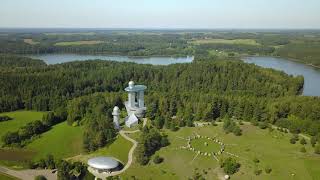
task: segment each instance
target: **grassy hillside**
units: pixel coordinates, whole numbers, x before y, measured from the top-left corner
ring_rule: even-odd
[[[89,154],[84,154],[80,155],[70,158],[70,160],[75,161],[80,161],[86,163],[89,158],[97,156],[111,156],[119,160],[124,163],[126,163],[128,159],[128,153],[131,147],[132,147],[132,143],[125,139],[121,136],[118,136],[116,140],[105,147],[98,150]]]
[[[181,139],[196,133],[200,135],[212,137],[217,136],[218,139],[229,145],[226,146],[226,152],[233,153],[239,157],[235,157],[241,164],[240,171],[233,175],[232,179],[238,180],[257,179],[265,180],[272,179],[306,179],[304,180],[320,179],[319,175],[320,167],[315,165],[320,163],[320,156],[314,154],[309,142],[306,146],[307,153],[301,153],[299,149],[303,146],[299,143],[293,145],[289,143],[291,135],[280,132],[275,129],[272,133],[268,130],[263,130],[248,124],[240,126],[243,130],[243,136],[235,136],[232,134],[225,134],[222,129],[221,125],[216,127],[212,126],[200,128],[183,128],[177,132],[167,132],[171,143],[168,147],[163,148],[156,153],[164,158],[164,162],[156,166],[151,160],[147,166],[141,166],[135,163],[123,175],[123,177],[130,177],[135,176],[139,179],[186,179],[198,172],[202,174],[208,179],[218,179],[218,175],[224,175],[219,167],[219,163],[211,157],[201,156],[196,157],[194,152],[186,150],[180,149],[180,146],[186,146],[188,141]],[[267,166],[272,167],[272,171],[269,175],[264,171]],[[255,169],[262,170],[261,175],[257,176],[253,173]],[[254,158],[258,158],[260,162],[256,164],[253,161]],[[223,153],[223,157],[228,157],[227,153]]]
[[[43,112],[27,111],[14,111],[16,112],[0,113],[0,117],[2,115],[6,115],[14,119],[12,120],[7,121],[3,122],[0,122],[0,137],[1,137],[6,133],[10,131],[15,131],[19,129],[21,127],[25,125],[30,122],[37,120],[41,120],[43,115]],[[3,142],[0,142],[0,146],[2,143]]]
[[[34,159],[38,159],[44,157],[48,154],[52,154],[56,158],[64,158],[78,154],[82,152],[82,143],[83,131],[82,127],[74,127],[70,126],[65,122],[53,126],[51,130],[47,132],[42,134],[40,138],[35,140],[31,143],[27,145],[26,149],[36,152]]]

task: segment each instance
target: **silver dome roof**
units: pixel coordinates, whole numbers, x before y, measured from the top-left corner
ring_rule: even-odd
[[[116,168],[119,164],[119,162],[113,158],[111,157],[104,157],[100,156],[102,157],[95,157],[88,160],[88,165],[96,169],[102,169],[100,170],[107,169],[112,169]]]

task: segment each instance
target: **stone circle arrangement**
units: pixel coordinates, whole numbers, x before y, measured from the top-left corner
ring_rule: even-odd
[[[185,147],[186,146],[180,147],[187,150],[192,151],[199,155],[210,157],[213,156],[216,160],[216,156],[220,155],[224,152],[225,148],[225,144],[221,141],[215,138],[208,137],[206,136],[197,135],[193,136],[190,136],[186,138],[187,142],[187,146]],[[211,141],[220,145],[221,147],[219,151],[217,152],[200,152],[202,151],[195,149],[197,148],[192,147],[191,142],[192,140],[201,139],[208,139],[206,140]],[[206,141],[205,145],[207,146],[208,144]]]

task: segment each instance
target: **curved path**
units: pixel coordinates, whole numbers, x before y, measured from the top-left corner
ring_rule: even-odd
[[[0,167],[0,172],[23,180],[34,180],[35,177],[39,175],[43,175],[44,176],[49,180],[56,180],[57,178],[57,173],[52,173],[52,170],[38,170],[34,169],[18,170],[14,170],[1,166]]]
[[[94,175],[97,178],[105,179],[110,176],[116,176],[122,173],[128,169],[131,165],[133,161],[133,155],[134,151],[136,148],[138,144],[138,142],[137,141],[133,139],[128,136],[127,135],[127,134],[131,134],[139,132],[141,130],[130,131],[126,131],[122,130],[119,132],[122,137],[129,141],[133,143],[133,145],[129,151],[128,156],[128,160],[124,168],[119,171],[117,171],[109,173],[99,173],[95,171],[95,170],[90,167],[88,167],[88,171]],[[147,125],[146,124],[146,120],[144,120],[143,126]]]

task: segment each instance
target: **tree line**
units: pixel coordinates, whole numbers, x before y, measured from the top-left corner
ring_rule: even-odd
[[[53,65],[35,65],[22,67],[1,68],[0,75],[0,107],[2,112],[20,109],[29,109],[45,111],[50,110],[56,111],[62,109],[67,116],[67,120],[70,125],[86,125],[90,129],[85,132],[84,144],[88,151],[94,150],[104,145],[111,140],[115,135],[110,117],[112,108],[116,105],[123,107],[126,95],[122,93],[130,79],[147,86],[146,99],[148,106],[147,116],[154,121],[154,125],[159,128],[165,127],[172,129],[181,126],[192,126],[195,120],[213,121],[218,118],[233,117],[246,121],[261,122],[266,122],[313,135],[317,134],[319,130],[319,98],[295,96],[301,94],[303,86],[303,76],[294,77],[274,70],[261,68],[251,64],[246,64],[240,61],[198,61],[188,64],[177,64],[166,66],[157,66],[94,60],[96,61],[75,62]],[[299,121],[288,120],[291,114],[297,117]],[[104,92],[102,96],[98,92]]]

